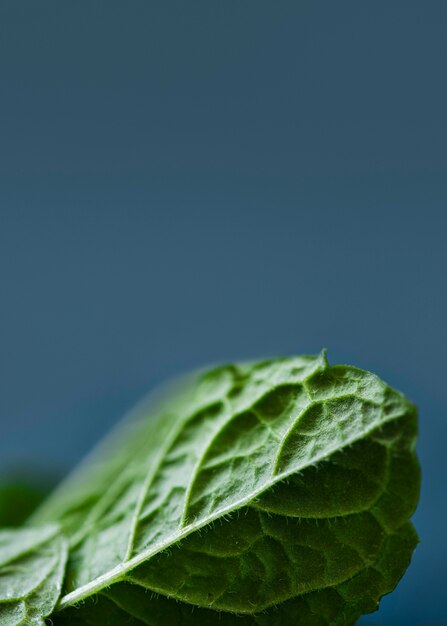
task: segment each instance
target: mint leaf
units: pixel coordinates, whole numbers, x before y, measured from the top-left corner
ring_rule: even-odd
[[[60,522],[71,546],[63,594],[53,624],[99,624],[117,625],[121,623],[182,626],[193,624],[248,625],[346,626],[354,623],[361,614],[375,610],[382,595],[392,591],[408,565],[418,538],[408,521],[416,506],[419,489],[419,470],[414,450],[417,432],[416,409],[408,400],[369,372],[346,366],[328,366],[325,355],[298,357],[222,367],[205,372],[166,392],[164,401],[141,409],[139,417],[119,428],[47,501],[34,516],[35,522]]]
[[[36,481],[26,475],[22,476],[11,476],[3,478],[0,483],[0,527],[13,526],[21,526],[26,520],[41,503],[49,492],[50,490],[46,484],[42,481]]]
[[[59,535],[57,525],[38,528],[8,529],[0,529],[0,623],[4,626],[43,626],[45,617],[51,614],[60,594],[66,559],[66,545],[64,539]]]

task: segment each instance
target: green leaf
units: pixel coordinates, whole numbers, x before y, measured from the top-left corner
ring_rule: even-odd
[[[0,623],[4,626],[43,626],[45,617],[51,614],[60,595],[66,560],[66,542],[59,534],[59,528],[53,525],[36,528],[10,529],[0,529]]]
[[[47,500],[34,517],[36,522],[60,522],[71,545],[63,595],[52,621],[57,624],[138,624],[180,626],[198,625],[243,626],[349,626],[363,613],[376,610],[380,597],[393,589],[408,565],[418,539],[409,521],[418,501],[419,470],[414,451],[417,432],[416,409],[408,400],[369,372],[346,366],[329,366],[323,354],[220,367],[198,375],[167,391],[163,401],[140,408],[138,417],[120,428]]]
[[[51,490],[44,480],[37,481],[26,474],[19,476],[7,476],[3,478],[0,483],[0,527],[13,526],[19,526],[24,523],[27,519],[41,503],[49,492]]]

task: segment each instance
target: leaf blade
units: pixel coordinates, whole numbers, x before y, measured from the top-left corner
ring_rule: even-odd
[[[53,612],[61,592],[67,554],[66,542],[60,534],[57,526],[46,526],[48,527],[0,530],[0,622],[6,626],[42,626],[45,618]]]
[[[415,460],[416,414],[414,406],[371,373],[347,366],[329,366],[324,356],[296,357],[218,368],[201,374],[155,411],[143,411],[142,419],[127,427],[68,483],[71,496],[56,494],[38,514],[36,519],[60,521],[72,542],[65,594],[59,606],[63,614],[71,605],[129,582],[165,596],[168,603],[179,601],[219,616],[238,613],[262,625],[264,612],[279,616],[278,602],[288,614],[310,598],[325,596],[371,568],[391,536],[407,533],[405,524],[416,505],[419,485],[418,466]],[[340,616],[358,611],[359,601],[343,599]],[[261,529],[247,548],[246,541],[257,523]],[[246,515],[245,527],[238,530],[238,517]],[[385,593],[386,584],[377,585],[376,595]],[[231,538],[218,528],[232,527]],[[207,552],[198,550],[199,544],[208,545]],[[295,529],[293,538],[286,527]]]

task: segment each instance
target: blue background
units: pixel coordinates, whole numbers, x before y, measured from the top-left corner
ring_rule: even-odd
[[[446,439],[447,249],[447,135],[446,114],[447,2],[437,1],[338,2],[226,0],[95,2],[0,0],[0,465],[5,468],[25,466],[57,472],[66,472],[135,401],[161,380],[206,363],[275,354],[313,352],[328,346],[330,362],[348,362],[374,371],[405,392],[421,407],[420,455],[424,473],[422,499],[415,520],[422,542],[400,587],[365,624],[419,626],[447,624],[445,593]]]

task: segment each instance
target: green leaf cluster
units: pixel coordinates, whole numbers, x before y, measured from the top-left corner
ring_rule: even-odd
[[[361,614],[376,610],[381,597],[393,590],[409,563],[418,538],[409,520],[417,505],[420,478],[416,456],[417,418],[415,406],[373,374],[353,367],[327,364],[325,353],[318,356],[301,356],[218,367],[193,376],[166,390],[162,397],[139,408],[131,419],[126,420],[37,510],[25,527],[0,533],[0,622],[6,626],[41,625],[49,615],[54,626],[118,625],[155,626],[353,626]]]

